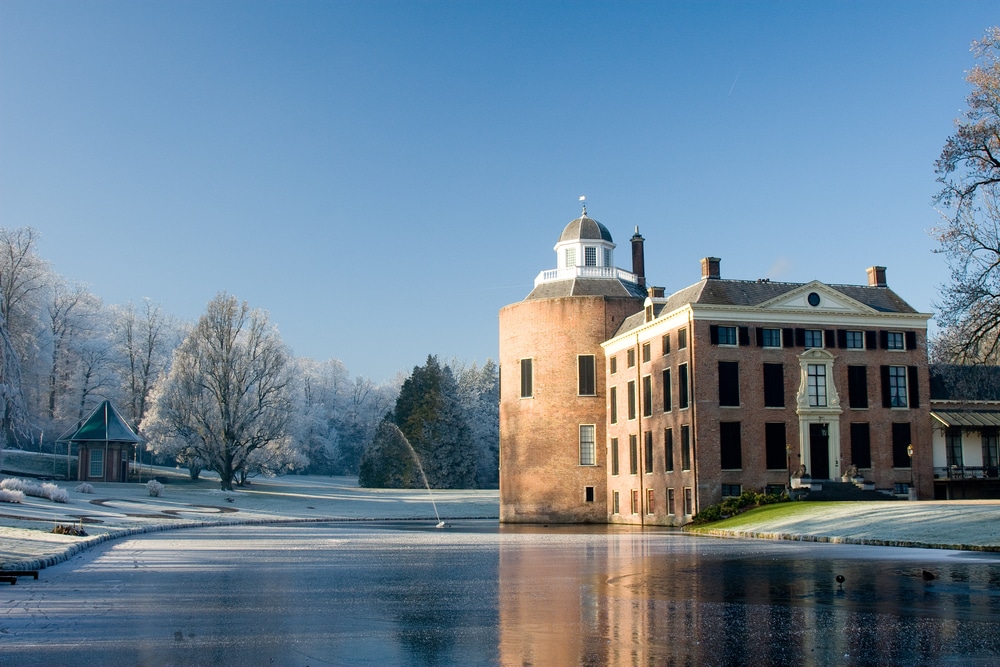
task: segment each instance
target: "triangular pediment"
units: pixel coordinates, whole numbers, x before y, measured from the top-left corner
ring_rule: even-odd
[[[878,311],[862,303],[819,281],[812,281],[772,299],[759,304],[758,308],[771,311],[788,310],[800,311],[804,310],[828,313],[859,314],[873,314]]]

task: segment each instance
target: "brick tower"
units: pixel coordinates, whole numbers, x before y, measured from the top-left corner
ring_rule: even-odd
[[[608,519],[607,501],[605,359],[601,343],[612,337],[627,316],[642,310],[645,296],[642,239],[637,230],[632,239],[633,273],[614,267],[614,243],[608,228],[589,217],[584,204],[582,216],[567,224],[554,248],[557,255],[557,268],[540,272],[526,299],[499,310],[499,355],[501,367],[500,423],[500,518],[501,522],[552,523],[605,523]]]

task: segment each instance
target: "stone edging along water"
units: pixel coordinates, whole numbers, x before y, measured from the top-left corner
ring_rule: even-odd
[[[728,529],[688,530],[691,534],[734,539],[756,539],[777,541],[781,540],[790,541],[881,546],[987,552],[1000,552],[1000,545],[943,544],[904,540],[890,540],[870,538],[859,538],[840,536],[811,535],[771,532],[751,531]]]
[[[339,517],[279,518],[246,518],[211,521],[184,521],[114,529],[98,535],[93,535],[67,546],[64,550],[54,554],[30,560],[23,560],[0,563],[1,569],[22,571],[29,570],[39,570],[59,564],[83,551],[108,541],[115,540],[137,535],[180,529],[222,526],[294,524],[299,523],[404,522],[429,521],[436,522],[440,520],[435,517],[381,517],[375,518]],[[460,517],[442,517],[442,520],[498,520],[497,516]]]

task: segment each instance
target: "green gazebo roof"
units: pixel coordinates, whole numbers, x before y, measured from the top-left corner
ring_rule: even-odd
[[[88,443],[121,443],[136,444],[145,442],[128,423],[110,401],[104,400],[75,430],[70,429],[57,442]]]

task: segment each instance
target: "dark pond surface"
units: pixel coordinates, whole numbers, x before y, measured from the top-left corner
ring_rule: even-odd
[[[607,527],[500,527],[490,522],[466,522],[438,531],[431,523],[360,523],[209,528],[144,535],[87,552],[64,564],[43,571],[40,579],[0,589],[0,664],[5,665],[747,665],[1000,665],[1000,557],[962,552],[779,542],[715,540],[668,531]]]

